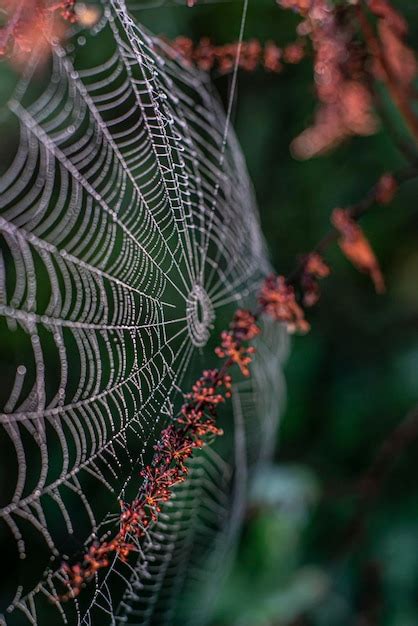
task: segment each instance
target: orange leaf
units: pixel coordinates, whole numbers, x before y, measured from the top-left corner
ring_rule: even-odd
[[[379,264],[369,242],[358,224],[352,219],[347,210],[337,208],[333,211],[331,219],[332,223],[340,235],[338,242],[341,249],[345,256],[355,267],[361,271],[369,274],[374,283],[375,287],[377,293],[384,293],[385,289],[384,279],[380,269]]]

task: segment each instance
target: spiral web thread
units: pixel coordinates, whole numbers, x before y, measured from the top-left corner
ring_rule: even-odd
[[[114,562],[105,574],[96,578],[79,598],[64,604],[55,600],[66,581],[59,568],[64,558],[74,559],[94,537],[103,539],[115,523],[119,499],[136,497],[140,471],[149,460],[160,432],[173,413],[177,397],[204,357],[204,347],[215,333],[217,320],[226,320],[236,306],[248,304],[269,267],[251,189],[240,149],[207,78],[186,65],[165,45],[132,21],[122,0],[103,3],[103,19],[90,33],[76,32],[64,48],[54,42],[49,66],[40,68],[35,58],[20,78],[8,102],[7,125],[20,129],[14,156],[0,180],[0,363],[2,370],[0,452],[4,485],[0,513],[0,531],[4,545],[13,546],[13,564],[1,597],[0,624],[138,624],[205,623],[224,567],[231,555],[244,504],[247,479],[256,464],[270,455],[280,401],[280,367],[286,344],[280,328],[265,327],[250,380],[235,384],[229,427],[232,436],[219,449],[207,448],[193,461],[189,479],[177,491],[140,549],[136,563]]]

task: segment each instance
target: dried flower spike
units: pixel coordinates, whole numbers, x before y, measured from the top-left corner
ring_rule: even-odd
[[[233,332],[234,338],[238,341],[250,341],[260,334],[261,330],[257,323],[256,318],[249,310],[238,309],[230,326],[231,331]]]
[[[314,252],[305,257],[302,274],[300,282],[303,295],[303,304],[308,307],[315,305],[318,301],[320,296],[320,290],[318,280],[327,277],[330,273],[330,269],[322,257],[318,253]]]
[[[277,321],[285,323],[289,333],[307,333],[310,327],[308,323],[305,319],[303,310],[297,303],[293,287],[287,284],[285,278],[282,276],[269,275],[264,282],[260,291],[259,301],[262,311]]]
[[[256,349],[252,346],[246,347],[241,345],[240,342],[235,339],[233,331],[223,331],[221,334],[221,345],[216,348],[215,351],[216,355],[221,358],[226,358],[238,365],[243,375],[247,377],[250,375],[249,365],[252,361],[252,356]]]

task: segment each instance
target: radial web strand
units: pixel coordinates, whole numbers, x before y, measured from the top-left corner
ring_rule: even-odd
[[[171,48],[133,21],[122,0],[102,3],[103,18],[90,32],[76,29],[65,43],[53,42],[49,60],[33,58],[22,73],[12,73],[14,82],[0,118],[2,134],[0,184],[0,446],[1,475],[0,528],[4,564],[1,585],[0,624],[10,626],[72,624],[203,624],[208,619],[217,587],[232,555],[244,508],[248,480],[257,465],[270,456],[282,397],[281,366],[287,348],[283,329],[265,324],[249,380],[238,380],[221,417],[225,437],[193,458],[189,478],[177,490],[141,546],[136,560],[125,563],[116,560],[74,599],[64,603],[56,600],[66,586],[60,565],[77,561],[94,537],[104,541],[117,523],[120,499],[133,500],[141,487],[140,471],[149,463],[160,434],[181,403],[181,395],[203,369],[214,365],[213,346],[237,306],[250,306],[262,278],[270,271],[252,190],[241,151],[208,77],[185,64]],[[2,64],[0,80],[10,86],[12,72]]]

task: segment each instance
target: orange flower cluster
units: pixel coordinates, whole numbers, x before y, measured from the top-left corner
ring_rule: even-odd
[[[61,38],[65,29],[65,21],[73,23],[76,19],[74,8],[75,0],[60,0],[50,3],[40,0],[23,0],[19,3],[14,0],[3,0],[2,7],[6,15],[6,24],[0,28],[0,56],[9,56],[17,66],[26,61],[28,55],[37,47],[40,55],[46,55],[49,49],[49,41],[52,37]]]
[[[339,240],[339,245],[344,254],[359,270],[369,274],[373,281],[377,292],[382,294],[385,290],[385,285],[383,276],[380,269],[379,264],[371,247],[361,228],[352,218],[348,210],[338,208],[333,211],[331,219],[332,223],[340,235]]]
[[[368,135],[377,131],[377,123],[372,108],[372,97],[367,84],[364,66],[364,54],[356,39],[353,6],[336,6],[328,0],[277,0],[281,8],[294,9],[304,18],[298,29],[299,35],[310,38],[314,54],[314,74],[316,91],[320,106],[316,112],[314,124],[301,133],[292,143],[292,151],[297,158],[305,159],[322,153],[330,149],[351,135]]]
[[[135,545],[128,542],[124,539],[122,532],[120,532],[109,542],[96,542],[92,544],[87,552],[84,556],[83,562],[71,566],[65,562],[60,569],[67,581],[69,591],[59,597],[60,602],[65,602],[79,595],[86,583],[94,577],[97,572],[101,569],[109,567],[112,555],[117,555],[121,560],[126,561],[130,553],[137,549]]]
[[[278,6],[298,12],[302,18],[297,30],[299,36],[311,40],[314,56],[314,77],[319,106],[316,111],[314,123],[299,135],[292,143],[292,151],[297,158],[305,159],[326,152],[351,135],[369,135],[375,133],[378,126],[373,107],[373,100],[371,84],[373,80],[381,80],[386,84],[393,99],[413,134],[418,138],[418,121],[410,102],[414,96],[412,83],[418,73],[417,57],[405,42],[408,29],[406,21],[388,0],[368,0],[364,2],[354,2],[336,3],[331,0],[277,0]],[[369,22],[367,10],[377,18],[376,31]]]
[[[119,531],[110,541],[94,542],[85,554],[81,563],[73,565],[63,564],[61,572],[65,578],[69,591],[58,598],[62,602],[77,596],[98,571],[109,566],[113,556],[125,561],[130,553],[138,551],[138,542],[145,534],[150,524],[157,521],[162,505],[171,499],[174,487],[186,479],[188,472],[187,461],[196,449],[200,448],[210,442],[211,438],[222,435],[223,431],[216,424],[218,406],[231,396],[232,378],[226,371],[235,363],[247,372],[248,362],[241,350],[253,353],[255,349],[245,348],[241,344],[254,338],[260,331],[254,315],[247,311],[238,310],[227,334],[233,338],[235,351],[240,354],[239,358],[234,354],[225,354],[227,359],[220,370],[216,369],[206,370],[193,386],[191,392],[186,394],[179,415],[162,431],[159,441],[154,447],[154,455],[151,463],[142,470],[143,485],[139,497],[130,504],[122,501],[119,519]],[[217,349],[216,352],[220,357],[223,350]]]
[[[129,536],[134,537],[139,537],[140,532],[144,533],[149,523],[149,519],[144,508],[143,503],[141,499],[135,499],[130,504],[124,501],[120,501],[121,512],[119,518],[120,528],[119,535],[125,542]]]
[[[259,298],[259,303],[262,311],[277,321],[285,323],[289,333],[304,333],[308,332],[310,327],[304,316],[304,312],[297,302],[294,290],[292,286],[287,284],[285,278],[282,276],[269,275],[264,282],[260,291]]]
[[[220,375],[219,370],[213,369],[211,370],[205,370],[202,375],[193,386],[192,391],[184,396],[189,402],[182,406],[184,410],[189,405],[194,407],[198,405],[212,414],[214,413],[218,404],[224,402],[224,398],[231,395],[230,391],[232,379],[228,374]]]
[[[320,295],[320,290],[318,280],[327,277],[330,273],[330,269],[322,257],[318,253],[314,252],[306,257],[303,264],[303,270],[301,278],[301,287],[303,294],[303,304],[308,307],[314,306],[318,302]]]
[[[228,331],[221,332],[221,345],[215,349],[215,353],[221,358],[226,358],[233,363],[237,364],[244,376],[249,376],[250,372],[248,367],[252,360],[255,349],[253,346],[246,346],[246,342],[250,341],[260,333],[260,329],[256,322],[255,316],[248,311],[239,309],[236,313]]]
[[[256,39],[241,43],[239,62],[239,67],[246,71],[254,71],[259,68],[263,68],[269,72],[278,73],[283,70],[283,63],[294,64],[298,63],[305,57],[304,40],[298,40],[283,48],[279,47],[273,41],[268,41],[264,46]],[[181,36],[171,42],[171,46],[189,62],[204,71],[216,70],[223,74],[229,73],[233,69],[238,52],[239,44],[233,43],[215,46],[208,37],[203,37],[196,46],[191,39]]]

